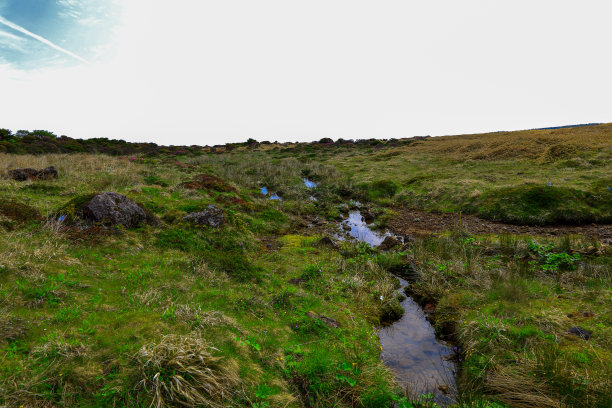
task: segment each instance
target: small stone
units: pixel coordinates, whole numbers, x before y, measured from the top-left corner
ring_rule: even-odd
[[[215,228],[219,228],[224,222],[224,218],[223,211],[219,208],[213,205],[208,205],[207,209],[199,212],[194,212],[187,215],[183,217],[183,221],[187,221],[197,225],[204,225]]]
[[[585,340],[589,340],[592,334],[591,332],[587,330],[577,326],[573,326],[575,327],[570,328],[568,332],[571,334],[575,335]]]
[[[367,222],[371,221],[374,219],[374,215],[369,211],[365,210],[361,212],[361,215],[364,221]]]
[[[339,248],[338,244],[328,236],[326,236],[317,241],[316,246],[326,246],[336,250],[340,249]]]

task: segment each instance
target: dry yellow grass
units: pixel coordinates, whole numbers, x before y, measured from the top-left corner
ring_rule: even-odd
[[[430,138],[411,146],[399,148],[398,151],[407,151],[431,154],[441,154],[460,159],[501,159],[516,158],[539,159],[548,154],[558,153],[564,155],[570,151],[575,152],[588,151],[612,150],[612,124],[571,128],[540,130],[532,130],[451,136],[446,136]]]
[[[100,172],[104,171],[113,173],[130,166],[126,165],[126,161],[119,158],[106,155],[94,154],[56,154],[34,155],[19,155],[0,153],[0,175],[7,176],[8,170],[18,168],[32,168],[41,169],[50,166],[55,166],[59,173],[66,175],[72,175],[85,172],[90,173]]]

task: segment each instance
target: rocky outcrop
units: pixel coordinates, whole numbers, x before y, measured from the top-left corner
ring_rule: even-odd
[[[208,227],[219,228],[223,224],[224,218],[223,211],[219,208],[213,205],[209,205],[204,211],[190,213],[183,218],[183,220],[197,225],[210,226]]]
[[[17,181],[36,180],[45,180],[54,179],[58,178],[58,173],[55,167],[51,166],[41,170],[37,170],[32,168],[14,169],[8,172],[10,178]]]

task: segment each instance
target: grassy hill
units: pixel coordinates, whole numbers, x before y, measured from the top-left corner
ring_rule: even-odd
[[[0,407],[202,406],[223,407],[434,407],[434,401],[399,388],[391,371],[381,362],[377,328],[398,311],[397,282],[390,272],[413,278],[407,293],[420,303],[436,305],[432,319],[437,332],[457,346],[458,382],[457,407],[609,407],[612,403],[612,257],[610,227],[612,216],[612,124],[594,126],[444,137],[289,144],[257,143],[141,153],[125,157],[100,154],[39,152],[35,155],[0,153]],[[389,252],[347,240],[331,247],[319,238],[333,235],[336,225],[357,203],[374,216],[374,227],[400,230],[409,223],[419,224],[422,232]],[[134,228],[65,221],[80,201],[105,190],[124,194],[146,210],[148,221]],[[435,217],[444,213],[470,214],[472,223],[492,223],[489,233],[475,233],[460,219],[442,228],[425,225],[409,209]],[[211,204],[222,209],[226,222],[219,228],[191,224],[182,218]],[[18,182],[8,178],[10,169],[29,167],[39,169],[54,165],[59,179]],[[512,234],[496,227],[494,221],[533,226],[533,234]],[[260,192],[263,186],[283,199],[270,200]],[[576,326],[589,333],[588,340],[569,331]],[[319,183],[315,189],[306,189],[302,177]]]

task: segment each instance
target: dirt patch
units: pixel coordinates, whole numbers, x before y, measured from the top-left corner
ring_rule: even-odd
[[[236,192],[236,189],[228,184],[220,178],[216,176],[204,174],[196,175],[193,180],[188,182],[182,183],[181,186],[188,189],[200,189],[217,191],[222,192]]]
[[[558,236],[570,234],[578,234],[593,237],[607,244],[612,244],[612,224],[594,224],[578,226],[559,225],[543,226],[531,226],[507,224],[485,220],[474,216],[451,213],[433,213],[402,208],[393,209],[398,214],[388,223],[391,231],[399,235],[427,235],[440,233],[460,227],[473,234],[525,234],[543,236]]]
[[[10,200],[0,200],[0,214],[14,221],[22,223],[27,222],[33,220],[40,220],[41,216],[38,210],[24,203],[16,201]]]

